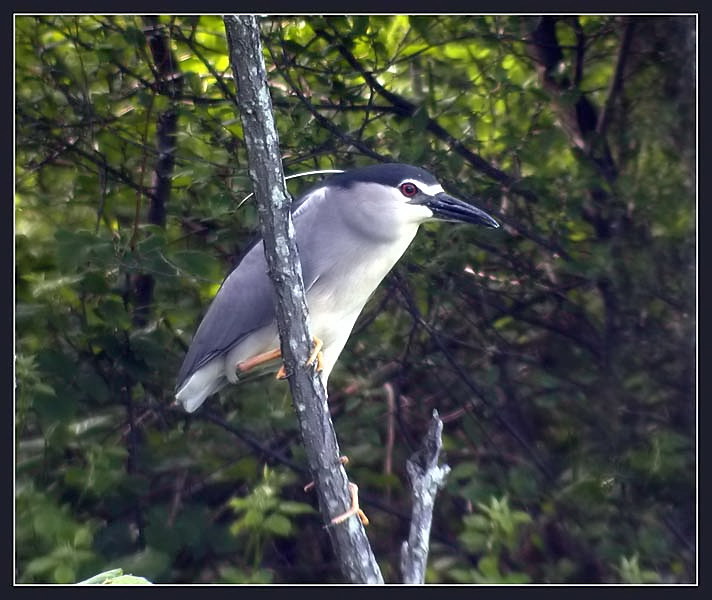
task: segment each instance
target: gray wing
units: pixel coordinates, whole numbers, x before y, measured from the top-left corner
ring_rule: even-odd
[[[213,358],[226,353],[243,339],[248,334],[269,324],[274,319],[273,288],[268,276],[262,241],[258,241],[225,280],[217,293],[194,336],[177,377],[177,390],[195,372]]]
[[[259,240],[248,252],[225,280],[217,293],[194,336],[177,377],[177,390],[194,373],[212,359],[228,352],[250,333],[267,325],[275,319],[273,285],[268,276],[262,240]],[[308,238],[319,235],[317,225],[324,216],[323,212],[328,205],[323,187],[317,187],[309,190],[293,204],[293,217],[297,244],[305,243]],[[318,271],[310,261],[302,260],[305,289],[309,290],[317,278]]]

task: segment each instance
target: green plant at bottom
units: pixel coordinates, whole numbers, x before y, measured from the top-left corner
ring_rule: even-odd
[[[245,541],[245,556],[252,556],[255,568],[259,567],[266,543],[275,538],[283,538],[291,536],[294,531],[294,518],[298,515],[315,512],[311,506],[300,502],[285,500],[281,497],[282,488],[294,482],[294,475],[264,466],[262,480],[246,497],[234,497],[228,501],[228,505],[237,518],[230,526],[230,531],[233,535],[243,537]]]
[[[458,537],[468,551],[481,555],[476,568],[455,568],[451,570],[451,576],[458,581],[464,583],[527,583],[530,579],[527,574],[519,572],[504,572],[502,565],[505,559],[515,553],[525,534],[523,526],[531,522],[531,517],[525,512],[511,509],[508,498],[505,494],[501,499],[491,496],[489,504],[477,503],[478,512],[465,516],[463,520],[464,530]]]

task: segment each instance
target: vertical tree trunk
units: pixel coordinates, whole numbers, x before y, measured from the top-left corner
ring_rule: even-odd
[[[294,236],[290,209],[291,201],[287,193],[280,159],[279,142],[272,114],[272,109],[257,22],[253,16],[225,16],[224,20],[227,34],[231,63],[238,86],[238,100],[248,153],[249,170],[257,202],[269,273],[276,290],[276,314],[281,343],[282,356],[289,376],[289,383],[307,457],[316,486],[322,515],[326,523],[337,559],[346,578],[353,583],[382,583],[383,579],[360,520],[352,517],[337,525],[331,525],[331,519],[347,510],[350,505],[346,474],[339,460],[339,448],[328,410],[326,392],[314,368],[305,364],[310,353],[312,337],[308,328],[305,294]]]
[[[178,123],[178,112],[172,103],[167,109],[158,115],[156,126],[156,150],[158,159],[154,168],[147,218],[149,224],[165,227],[166,219],[166,207],[169,201],[172,187],[171,181],[175,164],[175,148]],[[157,90],[173,99],[182,90],[182,77],[178,71],[175,58],[170,48],[170,44],[156,16],[148,16],[143,19],[147,26],[146,37],[153,59]],[[134,324],[140,327],[146,326],[150,317],[155,282],[152,274],[140,273],[134,277],[133,286],[134,311],[133,316]]]

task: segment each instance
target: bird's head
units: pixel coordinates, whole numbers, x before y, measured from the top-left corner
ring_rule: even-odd
[[[348,192],[350,197],[357,198],[359,203],[367,205],[372,218],[377,218],[381,214],[389,213],[399,220],[419,223],[436,220],[470,223],[491,228],[499,228],[499,223],[485,211],[471,204],[458,199],[446,193],[436,178],[425,169],[401,163],[386,163],[359,168],[332,176],[322,184],[330,188],[340,188]]]

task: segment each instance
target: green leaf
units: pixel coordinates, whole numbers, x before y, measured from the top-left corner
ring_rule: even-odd
[[[65,563],[66,564],[60,564],[56,566],[53,572],[53,578],[55,583],[61,584],[74,583],[76,577],[76,573],[74,568],[70,565]]]
[[[428,125],[429,121],[429,117],[427,109],[425,105],[420,105],[414,112],[411,118],[411,124],[414,131],[417,135],[422,135]]]
[[[292,501],[281,501],[279,504],[279,511],[283,514],[287,515],[310,514],[315,512],[314,508],[311,505],[304,503]]]
[[[172,556],[148,545],[145,549],[116,559],[112,561],[115,564],[120,564],[122,573],[140,573],[150,580],[158,580],[166,574],[172,562]]]
[[[83,581],[77,582],[77,585],[88,585],[101,584],[110,579],[123,575],[123,570],[119,568],[120,569],[111,569],[95,575]]]
[[[285,537],[291,534],[292,530],[292,526],[291,521],[281,514],[270,514],[264,521],[263,526],[266,531],[278,536]]]
[[[498,561],[495,557],[487,555],[480,559],[478,563],[478,569],[485,577],[494,581],[498,580],[501,576],[499,570]]]
[[[151,585],[153,583],[142,577],[126,574],[127,575],[121,575],[113,578],[109,578],[103,583],[111,585]]]
[[[351,16],[352,25],[351,32],[354,37],[357,38],[365,34],[368,28],[369,24],[369,17],[359,16]]]
[[[172,262],[179,268],[189,274],[199,277],[204,280],[217,280],[216,275],[221,272],[221,265],[214,257],[204,252],[187,250],[177,252],[171,255]]]

